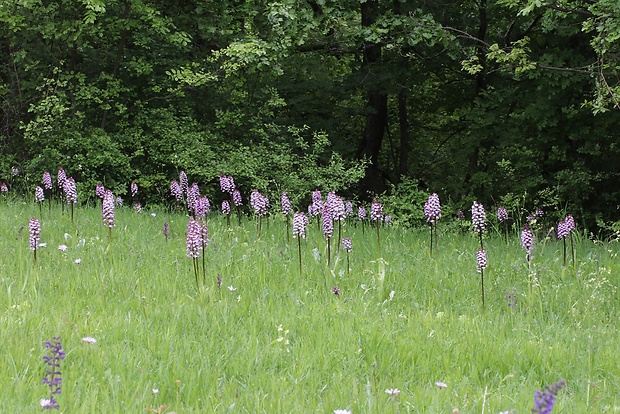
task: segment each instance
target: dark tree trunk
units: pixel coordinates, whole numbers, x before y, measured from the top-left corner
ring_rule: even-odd
[[[476,76],[476,95],[480,94],[486,89],[488,82],[486,52],[484,44],[478,41],[476,53],[482,69]],[[465,182],[466,194],[471,193],[473,185],[472,178],[479,169],[480,147],[481,143],[477,143],[469,157],[469,168],[465,178]],[[479,24],[477,38],[481,41],[485,41],[488,28],[487,5],[487,0],[479,0],[478,10]]]
[[[378,165],[379,154],[387,123],[387,94],[381,84],[374,78],[381,69],[381,62],[382,46],[376,43],[364,42],[362,69],[364,75],[367,98],[366,121],[361,148],[360,156],[366,158],[370,161],[360,185],[360,192],[363,198],[382,192],[386,187]],[[369,0],[361,4],[362,27],[368,27],[375,23],[379,12],[377,2]]]
[[[123,57],[129,31],[126,29],[121,32],[121,37],[117,49],[117,54],[115,59],[114,66],[112,72],[112,78],[115,79],[118,77],[120,66],[121,61]],[[131,9],[131,4],[129,0],[125,0],[124,14],[123,18],[126,22],[129,18]],[[104,110],[102,117],[101,129],[105,129],[108,123],[108,110]]]
[[[407,95],[405,89],[401,89],[398,98],[399,121],[400,139],[400,148],[398,172],[397,182],[400,182],[401,177],[408,175],[409,153],[409,127],[407,107]]]

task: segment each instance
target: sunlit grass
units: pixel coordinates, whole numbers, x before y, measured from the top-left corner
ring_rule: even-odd
[[[620,358],[616,350],[618,310],[618,245],[578,239],[576,267],[562,265],[562,243],[554,240],[537,241],[530,274],[518,240],[491,236],[484,240],[490,266],[485,271],[486,307],[482,309],[475,261],[478,239],[472,234],[439,232],[438,249],[430,256],[428,229],[405,230],[387,226],[381,229],[381,257],[374,229],[345,224],[341,235],[351,237],[353,247],[348,274],[344,250],[338,255],[333,240],[331,268],[327,266],[325,241],[315,223],[310,223],[307,239],[302,241],[303,275],[299,274],[296,238],[287,243],[285,222],[280,216],[263,223],[259,240],[255,221],[244,219],[240,227],[234,219],[229,230],[225,218],[213,215],[208,218],[211,241],[205,258],[206,274],[198,292],[191,262],[185,255],[186,217],[157,210],[138,214],[129,209],[116,209],[116,226],[109,237],[99,209],[77,208],[73,225],[67,210],[63,216],[58,205],[40,215],[38,207],[17,202],[0,204],[0,244],[2,251],[0,286],[2,341],[0,412],[37,412],[47,390],[42,383],[44,342],[60,335],[67,355],[62,366],[63,388],[58,400],[63,412],[141,412],[167,406],[166,412],[328,412],[344,408],[356,413],[420,412],[450,414],[455,407],[462,413],[530,412],[534,391],[565,377],[568,385],[560,394],[554,412],[612,412],[620,410]],[[28,219],[33,215],[41,220],[44,247],[38,251],[36,266],[28,246]],[[170,222],[170,240],[165,241],[163,223]],[[401,391],[397,399],[384,392],[395,387]],[[508,306],[507,295],[513,295],[517,306]],[[341,290],[338,298],[331,291],[336,284]],[[94,337],[97,343],[83,342],[83,337]],[[446,382],[447,388],[437,387],[436,381]]]

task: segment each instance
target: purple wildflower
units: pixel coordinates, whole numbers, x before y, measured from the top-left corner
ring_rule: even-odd
[[[218,273],[217,279],[217,283],[218,289],[221,289],[222,279],[221,275],[219,274]]]
[[[179,177],[180,187],[182,192],[186,192],[187,191],[189,187],[188,184],[189,184],[187,176],[185,172],[183,171],[181,171],[179,175]]]
[[[529,227],[529,226],[526,225],[523,229],[521,235],[521,245],[524,250],[526,250],[528,257],[531,256],[533,250],[534,244],[534,236],[532,232]]]
[[[484,208],[482,204],[480,204],[476,201],[474,201],[471,208],[472,216],[472,223],[474,228],[474,232],[481,234],[483,233],[487,225],[486,220],[486,216]]]
[[[477,271],[481,273],[486,267],[487,269],[487,262],[486,253],[484,249],[480,248],[477,253],[476,255]]]
[[[569,234],[570,233],[568,229],[568,227],[565,220],[562,220],[558,223],[557,228],[557,237],[558,239],[562,239],[566,238]]]
[[[257,214],[258,216],[261,207],[260,202],[261,195],[259,191],[257,189],[253,189],[250,195],[250,203],[251,207],[255,210],[255,214]]]
[[[43,181],[44,189],[47,190],[52,190],[53,186],[51,174],[47,171],[46,170],[43,174]]]
[[[439,197],[436,192],[429,196],[427,201],[425,202],[424,209],[424,213],[427,223],[435,223],[441,216],[441,207]]]
[[[102,218],[104,223],[107,227],[111,228],[115,226],[114,203],[114,197],[112,191],[108,189],[106,190],[103,198],[102,207]]]
[[[231,211],[230,202],[227,200],[223,200],[222,202],[221,209],[223,214],[228,215],[229,215]]]
[[[121,196],[117,196],[115,201],[116,205],[117,206],[121,206],[123,205],[123,201]]]
[[[346,217],[349,217],[353,215],[353,203],[350,201],[346,201],[345,204],[345,213]]]
[[[196,217],[205,218],[206,216],[210,211],[210,202],[207,196],[203,196],[199,198],[195,201],[194,208],[194,213]]]
[[[188,188],[186,192],[187,198],[187,204],[188,210],[193,211],[195,210],[196,202],[200,196],[200,192],[199,189],[198,184],[194,182],[191,187]]]
[[[384,218],[384,223],[386,224],[390,224],[392,222],[392,218],[391,215],[385,215]]]
[[[209,243],[210,242],[208,226],[207,225],[202,219],[198,223],[200,226],[201,247],[204,250]]]
[[[67,178],[66,175],[66,174],[63,168],[59,168],[57,175],[57,184],[59,188],[60,189],[64,189],[65,182]]]
[[[46,340],[45,348],[49,350],[49,354],[42,357],[47,367],[46,373],[42,380],[43,384],[48,386],[50,391],[50,400],[41,400],[41,404],[44,409],[59,409],[59,406],[55,398],[55,396],[61,393],[62,379],[60,369],[60,361],[65,359],[65,352],[64,352],[60,341],[60,337],[54,337],[52,342]]]
[[[536,207],[535,210],[534,215],[537,217],[543,217],[544,215],[544,211],[540,208]]]
[[[305,239],[306,233],[306,228],[308,224],[308,220],[306,216],[303,212],[295,212],[293,219],[293,237],[299,236],[300,238]]]
[[[34,217],[32,217],[29,222],[30,245],[30,249],[36,252],[39,245],[39,243],[41,228],[40,222]]]
[[[292,209],[291,205],[290,200],[287,193],[282,191],[281,196],[281,206],[282,212],[284,215],[288,215]]]
[[[566,385],[566,380],[563,379],[550,386],[546,386],[544,392],[537,390],[535,394],[534,407],[531,412],[535,414],[551,414],[558,392]]]
[[[142,212],[142,208],[141,203],[138,202],[133,205],[133,208],[136,213],[140,213]]]
[[[509,219],[509,217],[506,208],[503,206],[499,206],[501,207],[498,207],[497,217],[499,222],[502,222]]]
[[[367,215],[365,207],[360,205],[358,208],[358,219],[361,221],[363,221],[367,219]]]
[[[19,172],[20,173],[18,168],[16,167],[12,167],[11,169],[11,173],[13,177],[19,176]]]
[[[351,252],[352,250],[352,243],[350,238],[348,237],[344,237],[342,240],[342,244],[344,249],[348,252]]]
[[[131,183],[130,188],[132,198],[135,198],[137,194],[138,190],[138,186],[136,182],[135,181]]]
[[[6,183],[2,182],[0,185],[0,192],[5,193],[9,192],[8,191],[8,187]]]
[[[566,224],[568,232],[570,232],[574,230],[576,228],[574,219],[572,215],[567,215],[564,220]]]
[[[227,176],[223,174],[220,174],[219,178],[220,186],[222,192],[232,194],[233,190],[234,192],[235,186],[234,181],[232,176]]]
[[[188,225],[186,241],[186,246],[187,256],[190,258],[196,258],[200,257],[200,251],[203,242],[202,237],[202,226],[191,216]]]
[[[172,180],[170,186],[170,191],[172,196],[178,201],[182,201],[183,197],[183,192],[180,185],[179,184],[176,180]]]
[[[507,306],[512,309],[515,310],[518,305],[518,303],[516,297],[516,293],[513,291],[506,294],[506,298]]]
[[[321,214],[322,212],[323,206],[323,202],[321,192],[318,190],[314,190],[312,194],[312,203],[309,205],[308,210],[308,214],[313,217],[315,217]]]
[[[314,190],[312,193],[312,201],[313,203],[322,204],[322,196],[320,191],[318,190]]]
[[[322,202],[319,203],[313,202],[308,206],[308,215],[312,217],[315,217],[321,214],[322,206]]]
[[[339,196],[335,195],[334,196],[331,201],[330,209],[332,210],[334,220],[339,221],[343,220],[346,218],[346,214],[345,205],[343,201]]]
[[[45,200],[44,191],[40,186],[37,186],[35,189],[35,202],[39,203],[44,201]]]
[[[234,189],[232,194],[233,204],[237,207],[239,207],[243,205],[242,198],[240,191],[238,189]]]
[[[333,211],[334,210],[334,206],[335,200],[337,196],[335,192],[331,191],[327,194],[326,198],[325,203],[329,205],[331,210]]]
[[[167,222],[165,222],[163,226],[163,233],[165,237],[166,241],[169,237],[169,223]]]
[[[337,286],[333,286],[332,291],[335,296],[340,297],[340,290],[338,286],[336,285]]]
[[[96,184],[95,195],[99,198],[103,199],[106,193],[106,191],[104,185],[101,183]]]
[[[456,215],[458,220],[465,220],[465,214],[462,209],[459,209],[459,210]]]
[[[71,177],[70,177],[65,180],[63,187],[65,193],[66,199],[68,204],[76,204],[77,202],[77,191],[76,184],[73,178]]]
[[[384,218],[383,217],[382,205],[377,198],[374,198],[371,204],[371,209],[370,216],[371,220],[376,221],[380,221]]]
[[[334,228],[333,216],[328,204],[324,204],[322,212],[322,227],[325,239],[328,239],[332,237]]]
[[[268,211],[269,206],[269,202],[268,198],[263,195],[256,189],[254,189],[251,194],[250,199],[250,204],[254,209],[256,215],[262,216],[266,216]]]
[[[308,212],[308,216],[313,217],[317,215],[318,215],[318,211],[316,210],[315,205],[314,203],[310,203],[308,206],[307,210]]]

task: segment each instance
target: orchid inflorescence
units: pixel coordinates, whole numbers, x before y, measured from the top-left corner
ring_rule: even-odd
[[[429,196],[427,201],[425,202],[424,209],[424,214],[427,222],[432,223],[436,222],[441,216],[441,207],[439,197],[436,192]]]
[[[109,189],[105,191],[102,204],[102,218],[105,226],[109,227],[110,229],[115,226],[115,217],[114,210],[115,206],[114,201],[114,196],[111,190]]]

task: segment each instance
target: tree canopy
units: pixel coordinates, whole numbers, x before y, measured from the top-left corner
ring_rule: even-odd
[[[618,220],[620,157],[617,127],[620,116],[620,4],[614,0],[485,0],[416,2],[395,0],[165,1],[137,0],[0,0],[0,152],[0,169],[6,176],[14,165],[34,176],[61,166],[89,189],[99,180],[122,195],[128,182],[136,179],[144,190],[160,195],[181,168],[204,186],[215,186],[219,173],[233,174],[240,185],[270,191],[308,192],[314,188],[342,191],[365,200],[374,194],[412,188],[438,193],[456,209],[465,208],[475,199],[489,204],[576,212],[591,226]]]

